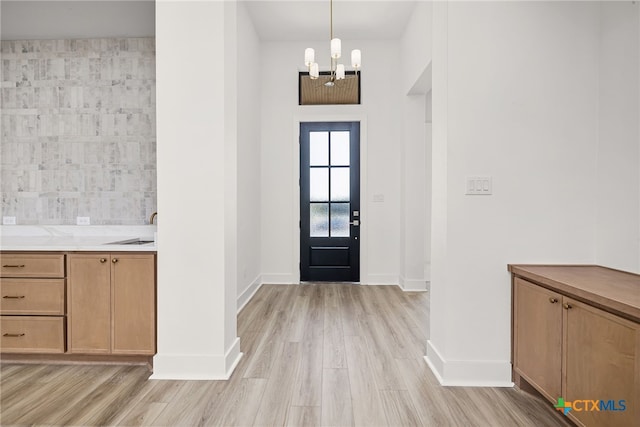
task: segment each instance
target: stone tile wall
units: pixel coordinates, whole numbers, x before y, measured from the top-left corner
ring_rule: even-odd
[[[1,209],[2,216],[16,216],[18,224],[76,224],[76,216],[90,216],[92,224],[144,224],[156,209],[155,38],[125,38],[121,39],[56,40],[1,41],[0,175]]]

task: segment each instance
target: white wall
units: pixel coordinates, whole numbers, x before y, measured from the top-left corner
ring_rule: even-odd
[[[430,129],[426,127],[426,97],[431,85],[432,7],[432,2],[417,2],[401,40],[401,58],[403,101],[403,125],[401,163],[401,193],[400,262],[400,285],[407,290],[425,290],[429,279],[430,261],[430,212],[426,208],[430,206],[431,192],[430,183],[431,163],[426,161],[431,156]]]
[[[432,1],[418,1],[404,32],[401,42],[403,93],[408,93],[430,63],[432,56],[432,27],[433,5]]]
[[[304,48],[314,46],[321,66],[329,63],[328,40],[311,42],[266,42],[262,44],[261,86],[262,90],[261,165],[262,274],[266,283],[297,283],[299,279],[298,261],[299,257],[299,191],[297,186],[299,157],[296,130],[298,121],[339,120],[364,120],[361,132],[361,168],[367,178],[361,184],[362,233],[361,238],[361,283],[398,283],[399,270],[400,200],[400,153],[402,142],[402,104],[400,81],[396,76],[400,56],[398,42],[343,40],[343,50],[347,52],[356,47],[362,49],[363,59],[362,82],[362,104],[350,106],[298,106],[297,66],[302,66]],[[374,194],[382,195],[385,202],[371,202]]]
[[[238,55],[238,127],[237,131],[238,145],[238,231],[237,302],[238,308],[247,302],[260,283],[261,266],[260,255],[261,246],[260,217],[260,158],[261,154],[260,143],[260,131],[261,95],[262,91],[256,70],[260,69],[260,42],[247,12],[245,2],[239,2],[237,6],[238,14],[238,51],[242,53]]]
[[[429,278],[425,277],[426,265],[429,261],[426,257],[426,244],[427,222],[430,216],[427,212],[427,197],[430,197],[430,192],[427,188],[427,176],[430,172],[431,166],[426,164],[427,152],[431,147],[427,145],[427,138],[425,122],[425,95],[405,96],[403,101],[404,117],[404,129],[402,141],[401,172],[401,217],[400,286],[406,290],[427,290],[426,282]]]
[[[601,2],[598,91],[599,97],[599,136],[597,182],[596,193],[598,197],[597,214],[597,263],[620,269],[640,272],[640,244],[637,232],[629,232],[640,229],[640,174],[639,91],[640,70],[639,65],[639,5],[628,2]]]
[[[507,263],[594,263],[596,251],[595,226],[595,198],[598,139],[598,60],[599,4],[593,3],[450,2],[434,4],[433,103],[433,173],[431,319],[427,359],[444,384],[510,385],[510,278],[507,271]],[[493,196],[465,196],[465,175],[493,175]]]
[[[235,192],[236,110],[235,18],[234,5],[221,2],[182,2],[160,1],[156,4],[157,92],[157,123],[158,199],[159,214],[158,231],[157,336],[158,352],[154,359],[154,378],[187,379],[219,379],[228,377],[239,357],[239,340],[236,335],[236,269],[235,234],[236,196]]]

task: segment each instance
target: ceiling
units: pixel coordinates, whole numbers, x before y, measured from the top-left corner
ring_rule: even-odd
[[[244,1],[258,35],[262,40],[277,41],[310,40],[330,39],[330,0],[303,0],[289,1],[267,0]],[[333,0],[333,16],[334,36],[344,39],[365,40],[397,39],[401,37],[415,7],[417,1],[387,0]]]
[[[0,27],[2,40],[110,37],[142,37],[155,35],[155,5],[153,0],[31,1],[24,0],[16,1],[1,0],[0,4],[2,21]],[[259,37],[268,41],[303,41],[328,39],[330,30],[330,0],[239,0],[245,4]],[[368,40],[397,39],[401,37],[418,0],[334,0],[334,35],[343,39]]]

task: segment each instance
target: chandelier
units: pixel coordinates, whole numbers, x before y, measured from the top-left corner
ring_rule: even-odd
[[[337,80],[345,79],[345,68],[343,64],[338,63],[338,59],[341,57],[341,40],[338,38],[334,38],[333,29],[333,0],[330,0],[330,79],[324,85],[330,87],[334,86]],[[315,62],[315,52],[313,48],[305,48],[305,64],[308,68],[310,78],[314,80],[319,78],[319,67],[317,62]],[[356,74],[361,66],[361,52],[358,48],[351,51],[351,62]]]

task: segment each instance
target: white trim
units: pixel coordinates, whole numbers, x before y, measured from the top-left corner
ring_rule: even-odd
[[[373,274],[368,276],[368,280],[366,282],[361,280],[361,283],[368,285],[394,285],[399,286],[400,281],[398,276],[394,275],[383,275]]]
[[[424,268],[424,277],[427,282],[430,282],[431,278],[431,264],[429,263],[425,263]]]
[[[399,278],[399,284],[400,288],[404,291],[427,291],[427,281],[423,279],[406,279],[401,275]]]
[[[299,277],[299,273],[298,275],[286,273],[282,273],[280,274],[262,274],[261,284],[300,284]]]
[[[239,313],[253,297],[263,284],[261,275],[258,275],[254,280],[237,298],[237,312]]]
[[[228,350],[225,355],[225,380],[228,380],[244,355],[240,350],[240,338],[237,336],[233,343]]]
[[[360,231],[360,282],[365,284],[368,280],[368,225],[367,220],[368,206],[366,202],[368,193],[367,176],[368,155],[367,126],[367,115],[360,113],[326,114],[296,112],[293,118],[293,174],[292,178],[293,204],[293,237],[292,241],[293,255],[292,274],[296,279],[294,283],[300,283],[300,230],[299,226],[300,216],[300,190],[299,186],[300,170],[300,147],[299,142],[300,136],[299,131],[301,122],[360,122],[360,216],[361,220]]]
[[[512,369],[511,363],[507,361],[463,360],[445,360],[436,348],[431,340],[427,340],[427,354],[424,358],[426,362],[442,386],[486,387],[513,387],[514,383],[510,380]]]
[[[439,383],[443,386],[443,379],[441,374],[444,370],[444,360],[438,351],[433,344],[431,340],[427,340],[426,356],[424,358],[430,368],[436,377]]]
[[[224,355],[180,354],[156,354],[154,357],[154,372],[149,379],[174,380],[228,380],[239,362],[243,355],[240,351],[240,340],[237,336],[233,343]]]

